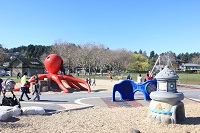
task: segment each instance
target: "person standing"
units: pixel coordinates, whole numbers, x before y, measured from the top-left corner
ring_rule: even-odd
[[[96,83],[95,78],[94,76],[92,86],[95,85],[96,87]]]
[[[62,68],[63,66],[62,71],[64,72],[62,72],[65,76],[66,72],[65,74],[66,68],[64,63],[63,65]]]
[[[111,80],[112,83],[112,77],[113,79],[112,74],[113,73],[109,73],[109,77]]]
[[[131,80],[132,80],[131,75],[129,73],[126,79]]]
[[[39,80],[38,77],[37,73],[35,73],[34,78],[35,82],[37,80],[38,81]]]
[[[151,80],[153,78],[148,74],[150,73],[147,73],[145,79],[145,81]]]
[[[142,83],[142,77],[140,73],[137,77],[137,83],[140,84]]]
[[[26,72],[25,71],[21,79],[21,91],[22,93],[19,99],[20,101],[24,101],[23,98],[24,93],[29,101],[31,98],[29,98],[29,97],[26,90],[26,86],[28,75],[27,77],[28,73]]]
[[[61,76],[62,74],[65,75],[66,68],[63,63],[63,61],[60,66],[60,70]]]
[[[19,75],[21,75],[19,71],[17,74],[17,79],[21,79],[21,76]]]
[[[91,79],[92,78],[88,77],[88,84],[91,85]]]
[[[0,77],[0,94],[1,96],[2,88],[2,83],[3,81]]]
[[[86,81],[89,85],[89,80],[88,79],[90,78],[86,77]]]

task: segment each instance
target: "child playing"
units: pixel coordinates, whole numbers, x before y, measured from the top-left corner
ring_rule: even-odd
[[[30,86],[30,82],[26,81],[25,85],[24,83],[26,93],[30,93],[30,89],[29,91]]]
[[[39,102],[40,98],[40,90],[38,80],[36,80],[35,83],[34,87],[34,91],[32,95],[34,95],[36,93],[35,97],[33,99],[34,103],[37,98]]]
[[[94,76],[92,86],[95,85],[96,86],[95,78]]]

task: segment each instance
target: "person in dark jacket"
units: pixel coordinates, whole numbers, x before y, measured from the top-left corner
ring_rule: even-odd
[[[33,96],[35,93],[35,98],[34,96],[33,100],[34,102],[37,98],[38,102],[40,99],[40,93],[41,95],[40,90],[39,84],[37,79],[35,82]]]

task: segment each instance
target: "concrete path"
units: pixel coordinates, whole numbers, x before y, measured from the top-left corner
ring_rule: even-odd
[[[25,101],[20,102],[22,107],[26,107],[33,106],[41,107],[45,109],[46,114],[50,114],[62,111],[74,110],[87,108],[92,107],[103,107],[107,108],[118,107],[133,107],[148,106],[150,101],[144,101],[143,98],[144,98],[142,93],[140,92],[136,92],[134,101],[120,101],[119,98],[119,94],[116,94],[116,100],[118,101],[113,102],[111,101],[112,97],[112,93],[110,92],[93,92],[89,93],[80,91],[82,92],[68,93],[61,93],[47,92],[43,92],[41,96],[41,100],[35,102],[31,100],[28,101],[24,95],[24,99]],[[184,104],[190,103],[192,101],[190,100],[197,101],[197,103],[200,103],[200,96],[199,98],[200,92],[200,86],[182,85],[178,85],[178,91],[184,93],[185,99],[183,100]],[[20,92],[15,92],[16,97],[19,98],[20,94]],[[0,100],[1,101],[2,101],[2,97],[1,95]],[[34,96],[30,95],[29,96],[33,98],[33,97]],[[9,97],[9,94],[5,95]]]

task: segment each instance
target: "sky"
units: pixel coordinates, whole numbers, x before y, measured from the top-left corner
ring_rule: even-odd
[[[199,0],[0,0],[0,43],[3,47],[8,49],[23,46],[28,46],[29,44],[50,46],[59,40],[79,45],[88,43],[103,44],[111,50],[115,50],[123,48],[134,52],[139,50],[146,51],[148,55],[152,51],[158,54],[169,51],[171,51],[177,54],[186,53],[200,52],[200,2]]]

